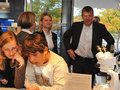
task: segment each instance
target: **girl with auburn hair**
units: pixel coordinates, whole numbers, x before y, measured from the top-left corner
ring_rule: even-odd
[[[25,63],[23,58],[20,53],[19,44],[17,40],[16,35],[13,33],[15,32],[9,31],[5,32],[0,36],[0,76],[1,80],[0,80],[2,88],[3,87],[9,87],[22,88],[24,87],[24,83],[25,67]]]

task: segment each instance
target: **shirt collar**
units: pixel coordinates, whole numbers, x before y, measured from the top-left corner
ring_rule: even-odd
[[[50,34],[48,35],[47,34],[44,30],[43,31],[45,35],[46,36],[52,36],[52,32],[50,30]]]
[[[32,32],[26,29],[23,29],[21,30],[29,34],[32,34]]]
[[[93,23],[89,26],[85,26],[87,25],[83,24],[83,28],[92,28],[93,24]]]

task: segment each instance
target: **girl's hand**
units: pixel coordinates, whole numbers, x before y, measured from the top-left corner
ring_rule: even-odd
[[[37,86],[39,85],[33,84],[35,85],[32,85],[26,88],[26,90],[39,90],[41,89]]]
[[[24,65],[25,64],[24,59],[20,54],[21,53],[17,52],[12,60],[12,63],[14,63],[14,60],[18,61],[20,66]]]
[[[3,80],[0,80],[2,84],[6,85],[8,82],[9,81],[5,79],[1,79]]]

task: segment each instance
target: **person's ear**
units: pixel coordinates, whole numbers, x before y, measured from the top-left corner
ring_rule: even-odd
[[[45,54],[49,53],[48,52],[48,47],[45,46],[44,51]]]

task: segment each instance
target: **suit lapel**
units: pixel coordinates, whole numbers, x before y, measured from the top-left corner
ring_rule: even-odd
[[[96,43],[95,45],[96,39],[96,30],[97,32],[95,24],[93,21],[93,25],[92,29],[93,27],[92,36],[92,46],[91,50],[92,50],[94,56],[94,50],[95,52],[94,48],[95,49],[94,47],[96,47]]]

